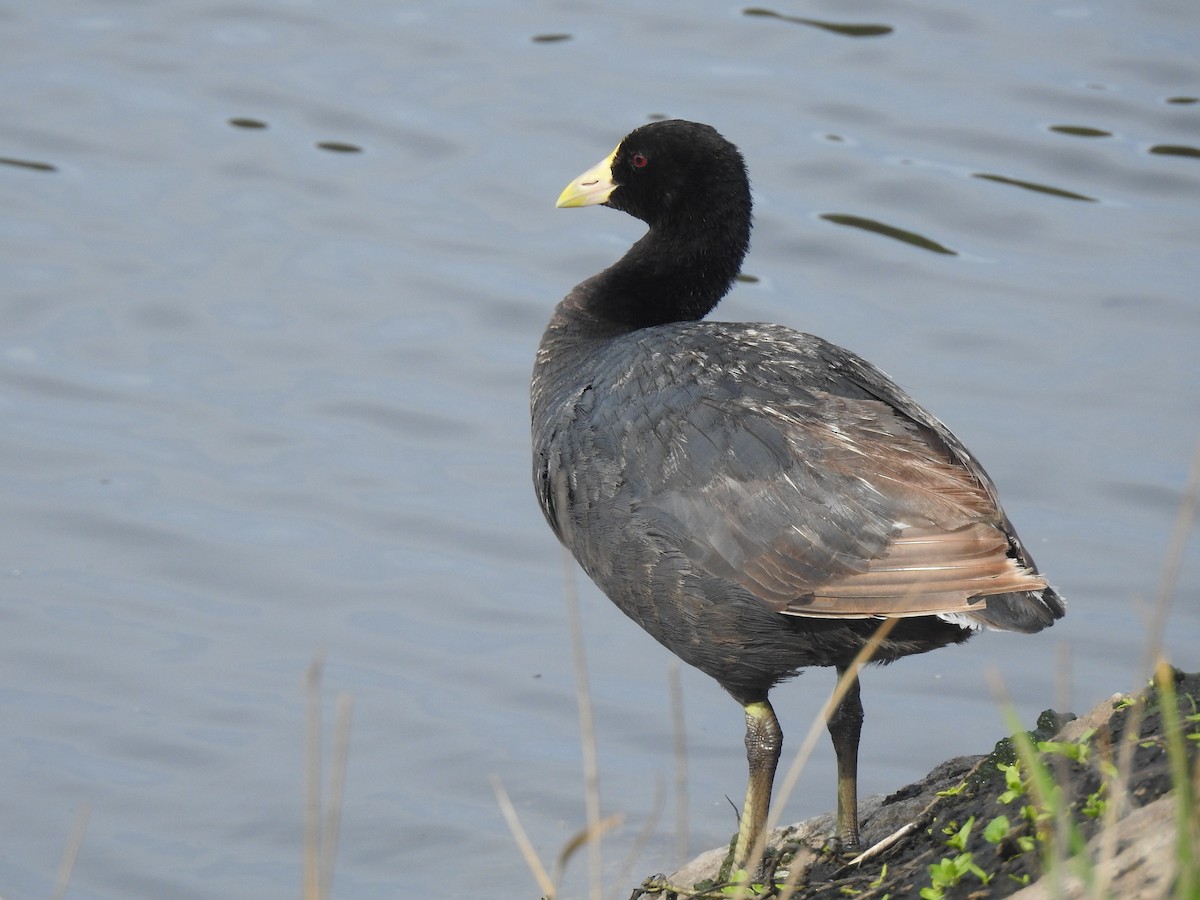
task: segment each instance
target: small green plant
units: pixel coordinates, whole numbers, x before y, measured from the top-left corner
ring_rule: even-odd
[[[1103,798],[1102,794],[1105,793],[1105,785],[1102,784],[1098,790],[1088,795],[1081,806],[1080,811],[1085,815],[1092,819],[1097,819],[1101,817],[1107,808],[1107,800]]]
[[[1073,818],[1064,787],[1056,782],[1050,768],[1039,752],[1038,742],[1027,732],[1016,730],[1012,737],[1021,770],[1012,775],[1021,781],[1022,790],[1028,789],[1031,802],[1021,808],[1021,816],[1034,829],[1037,841],[1042,847],[1042,863],[1046,872],[1070,859],[1076,859],[1084,864],[1079,874],[1086,886],[1091,886],[1095,872],[1081,855],[1086,843],[1078,824]],[[1026,840],[1017,842],[1023,850],[1035,846],[1033,837],[1025,836]],[[1086,740],[1075,742],[1050,742],[1064,746],[1087,746]],[[1007,716],[1017,730],[1020,725],[1009,710]],[[1010,772],[1005,772],[1006,784],[1010,784]],[[1075,750],[1063,750],[1064,754],[1081,753]]]
[[[943,900],[946,889],[956,886],[969,874],[975,875],[985,885],[991,880],[991,876],[980,868],[974,861],[972,853],[963,853],[953,858],[946,858],[928,867],[931,878],[931,886],[921,889],[920,896],[923,900]]]
[[[941,797],[947,797],[956,796],[962,793],[967,788],[967,783],[965,780],[954,787],[945,789],[941,791],[936,792],[936,796]]]
[[[1003,815],[999,815],[990,821],[985,827],[983,831],[983,836],[985,840],[992,844],[999,844],[1009,835],[1012,829],[1008,818]]]
[[[1008,804],[1025,793],[1025,785],[1021,776],[1019,762],[1008,764],[1001,763],[997,765],[998,770],[1004,774],[1006,786],[1006,790],[997,797],[999,803]]]
[[[960,829],[955,822],[951,822],[949,826],[943,829],[943,833],[950,835],[945,843],[953,849],[957,849],[961,852],[965,852],[971,830],[976,819],[972,815]]]
[[[875,881],[871,882],[869,886],[872,888],[877,888],[882,886],[887,876],[888,866],[885,862],[882,866],[879,874]]]
[[[1193,723],[1200,727],[1200,712],[1183,718],[1183,721],[1189,723]],[[1186,736],[1188,740],[1196,741],[1200,741],[1200,728],[1198,730],[1189,732]]]
[[[1038,750],[1043,753],[1056,754],[1061,755],[1077,763],[1084,764],[1089,760],[1091,748],[1090,740],[1095,733],[1095,729],[1091,729],[1075,741],[1064,742],[1050,741],[1041,741],[1036,744]]]
[[[1007,840],[1013,840],[1019,852],[1023,853],[1033,850],[1036,846],[1035,838],[1026,834],[1013,834],[1016,830],[1006,815],[1001,815],[996,817],[988,823],[983,832],[984,839],[994,845],[998,845]],[[1032,810],[1031,806],[1025,808]]]
[[[767,885],[752,879],[749,871],[744,868],[735,869],[730,875],[728,883],[721,887],[721,893],[732,896],[742,898],[758,896],[767,890]],[[778,888],[779,884],[774,886]]]
[[[945,842],[947,846],[960,852],[956,856],[944,858],[928,867],[932,884],[920,891],[921,900],[943,900],[946,889],[958,885],[968,874],[973,875],[985,885],[993,878],[975,863],[973,853],[966,851],[971,831],[975,823],[975,817],[971,816],[962,826],[953,820],[941,829],[943,834],[947,835]]]

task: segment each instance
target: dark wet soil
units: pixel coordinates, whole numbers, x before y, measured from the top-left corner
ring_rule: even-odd
[[[1041,880],[1054,867],[1055,895],[1081,896],[1060,884],[1075,880],[1086,894],[1086,878],[1095,874],[1100,830],[1116,826],[1107,856],[1125,852],[1108,881],[1116,896],[1188,896],[1193,887],[1200,898],[1200,874],[1200,849],[1192,854],[1191,865],[1180,874],[1181,839],[1200,847],[1194,792],[1200,748],[1200,674],[1163,669],[1167,690],[1153,684],[1139,695],[1112,699],[1081,718],[1046,710],[1031,733],[1001,740],[989,755],[948,760],[925,778],[887,797],[863,804],[864,845],[869,846],[908,825],[909,832],[887,849],[855,865],[831,853],[824,841],[832,823],[829,815],[778,832],[754,891],[739,896],[758,898],[790,897],[819,900],[924,898],[986,900],[1010,896]],[[671,877],[655,876],[633,891],[630,900],[680,900],[734,896],[719,852],[707,854]],[[1158,854],[1139,853],[1138,842],[1154,838]],[[1153,817],[1129,815],[1164,798]],[[1191,798],[1190,813],[1180,811],[1181,798]],[[1116,824],[1127,817],[1136,827],[1122,829]]]

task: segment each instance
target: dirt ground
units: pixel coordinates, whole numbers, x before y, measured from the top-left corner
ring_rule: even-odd
[[[863,845],[869,847],[906,828],[893,845],[861,862],[850,863],[827,850],[834,819],[830,814],[776,832],[753,890],[739,893],[730,883],[725,849],[710,851],[669,877],[653,876],[632,892],[631,900],[683,900],[721,897],[885,900],[1017,897],[1022,900],[1057,897],[1200,898],[1200,812],[1195,805],[1200,752],[1200,674],[1169,670],[1169,693],[1152,686],[1137,696],[1116,696],[1081,718],[1047,711],[1040,716],[1023,756],[1015,739],[1005,738],[987,756],[961,757],[940,764],[922,781],[861,804]]]

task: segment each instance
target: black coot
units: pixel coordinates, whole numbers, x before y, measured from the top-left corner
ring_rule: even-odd
[[[771,687],[808,666],[834,666],[842,674],[882,619],[898,619],[873,659],[883,663],[965,640],[980,627],[1035,633],[1064,614],[1064,603],[1041,575],[1010,524],[983,467],[951,433],[879,370],[859,357],[816,337],[776,325],[700,321],[730,289],[748,247],[752,199],[740,151],[707,125],[675,120],[648,124],[627,135],[612,154],[563,190],[558,207],[604,204],[644,220],[650,229],[618,262],[575,287],[555,309],[538,350],[532,381],[533,479],[540,504],[553,531],[607,596],[663,645],[719,682],[745,709],[750,777],[734,857],[744,863],[765,824],[782,734],[767,697]],[[856,681],[828,722],[838,764],[838,838],[845,852],[857,849],[856,769],[862,710]]]

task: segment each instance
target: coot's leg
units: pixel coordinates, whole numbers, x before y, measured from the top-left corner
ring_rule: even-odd
[[[764,698],[744,704],[746,723],[745,743],[749,770],[747,791],[739,825],[739,831],[734,853],[734,862],[738,865],[746,864],[756,842],[763,833],[768,815],[774,777],[782,746],[782,731],[769,701]]]
[[[838,782],[837,827],[837,837],[842,853],[856,853],[859,849],[859,832],[857,802],[857,775],[859,742],[864,714],[861,702],[859,681],[855,674],[842,700],[830,715],[827,725],[836,754]],[[839,679],[845,677],[847,667],[838,666],[837,670]]]

